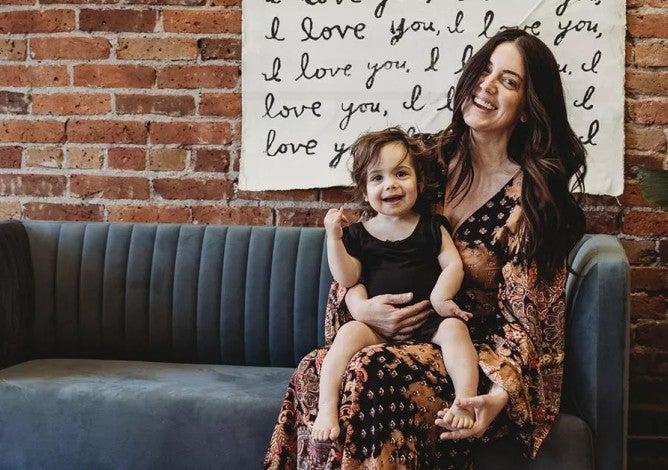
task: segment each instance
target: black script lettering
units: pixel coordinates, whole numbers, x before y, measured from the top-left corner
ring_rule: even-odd
[[[555,46],[559,45],[569,32],[572,31],[580,32],[583,31],[587,32],[598,33],[595,37],[598,38],[602,35],[598,31],[599,24],[590,20],[580,20],[575,23],[571,20],[569,20],[568,23],[564,24],[560,21],[558,26],[561,31],[555,36],[554,41]]]
[[[327,3],[328,0],[302,0],[309,5],[323,4]],[[344,0],[335,0],[336,5],[340,5],[342,4]],[[361,3],[362,0],[348,0],[352,3]]]
[[[465,30],[459,28],[464,18],[464,14],[463,11],[459,10],[456,15],[454,28],[448,27],[447,30],[452,34],[459,33],[463,33],[464,31]]]
[[[366,112],[375,113],[380,113],[381,111],[379,102],[368,102],[357,104],[351,102],[345,105],[342,102],[341,108],[346,114],[341,120],[339,124],[339,128],[344,131],[348,126],[352,117],[356,113],[368,113]]]
[[[540,31],[539,29],[541,25],[541,21],[535,21],[531,25],[527,25],[521,26],[520,27],[523,31],[528,32],[535,36],[539,36],[540,35]],[[504,25],[499,28],[500,32],[501,30],[505,30],[513,28],[515,28],[515,26],[508,26]]]
[[[372,64],[371,62],[367,62],[367,68],[372,71],[370,75],[366,80],[365,85],[367,89],[371,89],[374,83],[377,74],[380,70],[403,69],[407,71],[406,65],[406,61],[401,62],[397,61],[392,61],[388,60],[381,64],[379,63]]]
[[[461,68],[454,72],[454,74],[458,74],[462,72],[466,64],[471,57],[473,52],[473,46],[469,44],[465,46],[462,56],[461,61]]]
[[[410,101],[404,101],[402,104],[403,108],[407,110],[419,111],[423,109],[425,105],[419,107],[415,107],[422,93],[422,89],[420,85],[415,85],[412,90],[411,95]]]
[[[275,96],[270,91],[265,98],[265,114],[261,117],[269,117],[270,119],[281,118],[288,118],[292,116],[299,119],[305,112],[310,111],[313,116],[321,117],[319,111],[322,105],[321,101],[315,101],[309,105],[293,106],[288,106],[284,105],[274,112],[273,109],[275,102]]]
[[[278,17],[274,17],[272,21],[271,27],[271,31],[270,36],[265,36],[266,39],[271,40],[284,41],[285,39],[278,36],[278,34],[280,26],[280,20]]]
[[[310,55],[306,52],[301,55],[301,74],[294,80],[297,81],[303,77],[308,80],[315,78],[316,79],[320,79],[334,77],[341,73],[346,77],[350,77],[350,71],[352,67],[352,64],[347,64],[342,67],[318,67],[311,73],[309,73],[308,68],[310,60]]]
[[[585,92],[583,99],[579,102],[576,100],[572,103],[576,107],[582,107],[583,109],[590,110],[594,107],[593,106],[588,104],[595,91],[595,87],[592,85],[590,85]]]
[[[560,73],[571,75],[571,71],[569,70],[568,69],[568,64],[566,64],[562,65],[558,64],[558,69]]]
[[[281,59],[278,57],[276,57],[273,62],[272,65],[272,72],[271,76],[266,75],[268,74],[262,73],[262,77],[263,76],[265,81],[274,81],[279,82],[282,80],[279,78],[279,74],[281,67]]]
[[[482,32],[478,35],[478,37],[485,36],[483,37],[489,38],[488,31],[494,20],[494,13],[492,10],[488,10],[485,14],[483,21],[483,28]]]
[[[445,110],[446,109],[450,111],[454,111],[453,104],[455,92],[455,86],[450,86],[446,96],[446,101],[444,105],[440,107],[437,108],[437,111]]]
[[[406,19],[402,17],[397,24],[393,19],[390,28],[392,35],[390,42],[391,45],[396,45],[404,36],[407,32],[412,31],[414,32],[421,31],[435,32],[437,36],[440,32],[435,29],[433,22],[413,21],[410,25],[406,26]]]
[[[322,29],[314,34],[313,29],[314,28],[313,21],[310,17],[305,17],[302,21],[301,25],[302,31],[305,33],[305,37],[300,41],[302,42],[310,40],[316,41],[321,39],[328,40],[332,39],[334,37],[336,39],[335,34],[338,34],[339,38],[345,39],[349,32],[357,39],[361,40],[366,38],[362,33],[366,27],[365,23],[361,22],[354,25],[345,25],[343,28],[341,25],[323,26]]]
[[[579,136],[579,138],[583,145],[588,145],[595,146],[598,144],[594,142],[594,138],[598,134],[600,127],[599,120],[593,120],[590,124],[588,131],[587,137]]]
[[[388,0],[381,0],[377,5],[374,11],[374,16],[378,19],[382,18],[383,13]]]
[[[281,2],[281,0],[265,0],[265,3],[280,4]]]
[[[594,54],[592,58],[590,66],[587,66],[586,62],[581,65],[581,69],[586,72],[591,72],[595,74],[597,74],[598,73],[596,69],[600,61],[601,57],[602,54],[600,50],[597,50]]]
[[[436,46],[431,49],[430,54],[430,63],[428,67],[424,69],[425,72],[430,71],[438,71],[437,67],[436,69],[436,64],[438,63],[440,56],[440,50],[438,46]]]
[[[336,168],[339,164],[342,158],[349,150],[351,146],[347,146],[343,143],[334,143],[334,149],[335,155],[329,163],[329,168]]]
[[[311,156],[315,155],[314,151],[318,144],[318,143],[315,139],[311,139],[304,143],[295,143],[291,142],[281,143],[274,147],[274,145],[276,138],[276,132],[274,129],[270,129],[267,135],[265,151],[266,154],[271,157],[278,155],[283,155],[289,153],[293,155],[303,150],[305,154]]]

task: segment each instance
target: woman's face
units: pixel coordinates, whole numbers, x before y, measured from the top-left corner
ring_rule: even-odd
[[[511,41],[497,45],[491,56],[486,69],[481,75],[470,96],[464,101],[462,108],[464,121],[471,129],[478,133],[495,133],[509,137],[516,124],[523,117],[525,93],[524,89],[525,71],[522,57],[516,46]]]

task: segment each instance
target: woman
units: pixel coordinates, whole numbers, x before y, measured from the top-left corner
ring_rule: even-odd
[[[465,277],[457,302],[461,309],[474,313],[468,327],[479,355],[480,381],[477,396],[457,403],[475,414],[475,425],[469,430],[451,430],[442,417],[453,401],[453,389],[438,349],[430,343],[400,342],[366,348],[351,360],[344,378],[339,414],[341,433],[336,443],[314,443],[308,434],[316,413],[318,373],[327,349],[316,350],[304,358],[293,375],[265,461],[266,468],[467,468],[474,447],[497,437],[510,434],[524,444],[526,455],[534,458],[559,409],[563,362],[566,256],[584,232],[584,215],[569,191],[571,177],[580,191],[585,168],[584,149],[568,123],[557,63],[548,48],[538,39],[518,29],[508,29],[492,37],[469,61],[456,88],[452,123],[441,134],[421,137],[427,151],[439,152],[445,172],[444,214],[453,228],[453,239],[464,262]],[[411,295],[378,296],[365,301],[354,287],[348,291],[333,285],[328,312],[327,339],[351,316],[395,340],[405,339],[429,314],[426,303],[400,308]]]

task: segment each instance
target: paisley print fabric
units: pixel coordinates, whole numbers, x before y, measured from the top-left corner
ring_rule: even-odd
[[[315,443],[310,438],[310,430],[317,413],[319,372],[327,348],[316,350],[302,360],[292,376],[265,459],[266,469],[380,469],[391,468],[420,469],[467,469],[477,446],[503,435],[511,435],[524,444],[527,456],[534,457],[558,412],[561,388],[564,341],[565,268],[548,285],[538,282],[535,266],[527,264],[521,253],[520,198],[522,175],[520,171],[495,195],[455,229],[453,239],[464,261],[465,279],[456,300],[461,308],[475,314],[468,324],[473,343],[479,352],[480,384],[478,393],[485,393],[493,382],[502,386],[511,396],[505,412],[498,417],[483,438],[454,441],[439,441],[440,429],[434,423],[437,411],[449,405],[454,397],[453,387],[443,363],[440,349],[431,343],[399,342],[365,348],[353,357],[342,380],[340,408],[341,435],[336,443]],[[334,283],[330,292],[325,329],[327,342],[331,342],[340,325],[351,319],[343,301],[345,290]]]

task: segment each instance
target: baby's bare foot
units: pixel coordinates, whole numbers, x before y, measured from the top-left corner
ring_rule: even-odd
[[[474,416],[472,412],[466,409],[453,404],[446,413],[443,419],[452,429],[468,429],[472,428],[475,421]]]
[[[340,430],[338,419],[338,411],[337,407],[327,408],[322,407],[319,412],[313,424],[312,437],[315,441],[323,442],[326,441],[334,441],[339,436]]]

